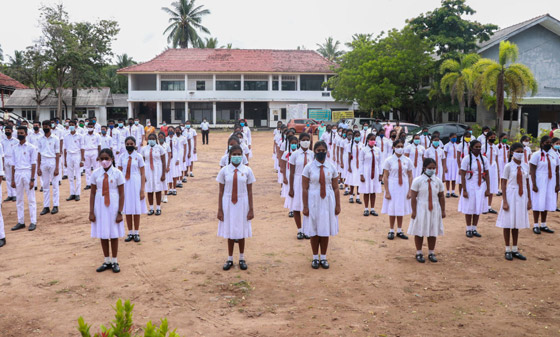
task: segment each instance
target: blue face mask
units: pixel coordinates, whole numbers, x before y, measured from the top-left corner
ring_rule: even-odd
[[[239,165],[240,164],[242,160],[242,156],[231,156],[231,163],[235,165]]]
[[[438,147],[440,142],[438,141],[433,141],[432,144],[434,147]]]
[[[245,123],[240,123],[240,126],[243,127],[244,127]]]
[[[54,129],[56,125],[53,123],[51,123],[51,128]]]
[[[139,121],[135,121],[134,124],[137,125],[139,124]]]
[[[94,124],[97,122],[94,120],[90,121]]]
[[[414,139],[413,141],[415,145],[419,145],[420,144],[420,140],[418,139]]]
[[[470,129],[469,131],[472,136],[473,132],[472,129],[471,131]]]
[[[109,128],[112,129],[114,128],[114,125],[109,125]]]
[[[361,138],[362,137],[354,137],[354,141],[357,142],[359,142]]]
[[[191,127],[191,125],[186,125],[185,127],[186,129],[190,129]]]
[[[297,144],[291,144],[290,146],[291,150],[297,150]]]
[[[106,135],[107,131],[105,130],[101,130],[101,133],[104,135]]]
[[[342,135],[343,138],[346,138],[346,134],[344,132]]]
[[[384,136],[383,132],[382,134],[381,132],[379,135],[380,138],[383,138]]]
[[[76,131],[75,130],[75,126],[71,126],[73,125],[69,126],[69,130],[72,132]]]
[[[156,145],[156,141],[154,140],[150,140],[152,139],[148,140],[148,145],[152,147]]]
[[[451,138],[451,142],[455,143],[457,140],[457,138]]]
[[[121,128],[123,127],[123,123],[118,123],[118,127]]]
[[[364,126],[363,128],[364,130],[368,130],[369,127],[368,126]]]
[[[560,145],[554,145],[554,149],[559,150],[560,150]]]

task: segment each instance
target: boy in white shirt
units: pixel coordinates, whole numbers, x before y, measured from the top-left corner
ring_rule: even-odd
[[[66,200],[68,201],[73,200],[78,201],[80,200],[81,186],[81,176],[80,172],[85,160],[84,156],[83,139],[82,135],[79,134],[76,129],[75,121],[70,121],[69,127],[70,133],[64,137],[64,154],[65,166],[68,170],[68,178],[70,181],[70,196]]]
[[[137,147],[139,150],[142,146],[144,142],[144,138],[145,132],[144,126],[139,123],[139,119],[137,118],[135,118],[134,123],[135,128],[136,126],[136,130],[133,135],[134,136],[136,140]]]
[[[114,141],[112,137],[108,134],[108,131],[106,126],[102,126],[100,130],[101,135],[100,140],[101,138],[101,149],[109,148],[109,149],[113,150],[114,146]]]
[[[39,215],[44,215],[48,213],[54,214],[58,213],[59,199],[59,183],[60,177],[59,173],[60,151],[60,141],[51,128],[50,121],[43,121],[43,130],[44,136],[39,140],[37,166],[38,176],[41,177],[43,184],[43,193],[44,199],[43,204],[44,208]],[[51,184],[53,189],[52,210],[50,208],[50,190]]]
[[[16,201],[16,193],[15,189],[11,187],[12,177],[11,173],[12,169],[13,147],[17,145],[18,141],[13,133],[14,129],[11,125],[6,125],[4,131],[5,135],[5,139],[2,139],[1,144],[3,149],[4,157],[4,168],[7,173],[5,176],[7,184],[7,191],[8,197],[4,200],[5,202],[12,201]]]
[[[87,133],[83,137],[84,162],[84,166],[86,175],[86,185],[85,190],[91,189],[91,183],[90,178],[93,171],[98,168],[98,163],[97,159],[99,154],[101,150],[101,136],[94,132],[95,126],[93,122],[90,122],[87,126]]]

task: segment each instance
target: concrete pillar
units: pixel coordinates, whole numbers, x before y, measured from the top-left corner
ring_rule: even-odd
[[[324,77],[324,81],[326,84],[327,80],[327,76],[325,73]],[[326,85],[324,88],[325,93],[327,90],[328,92],[328,89]]]
[[[191,119],[190,116],[189,105],[188,101],[185,101],[185,121],[189,121]]]
[[[279,91],[282,91],[282,75],[279,75]]]
[[[128,74],[128,92],[130,93],[132,90],[132,75],[130,74]]]
[[[162,102],[157,102],[156,105],[156,121],[155,126],[158,127],[162,122]]]
[[[518,133],[522,127],[522,122],[521,118],[522,114],[522,106],[518,106],[518,119],[517,117],[518,125]],[[510,131],[511,133],[511,130]]]
[[[273,75],[269,75],[268,84],[268,91],[272,91],[272,85],[273,79]]]
[[[188,74],[185,74],[184,78],[185,84],[185,91],[188,91]]]
[[[216,76],[217,75],[213,74],[213,91],[216,91]]]
[[[161,89],[161,76],[162,75],[158,74],[156,76],[156,91],[160,91]]]
[[[241,74],[241,91],[244,91],[244,74]]]
[[[216,101],[212,102],[212,107],[213,109],[212,116],[213,125],[215,128],[216,124],[216,112],[217,114],[216,102],[214,102]],[[214,76],[214,81],[215,79],[215,74]]]
[[[134,103],[129,101],[128,104],[127,118],[134,118],[134,114],[133,109]]]
[[[241,101],[240,104],[240,117],[238,118],[243,119],[244,119],[244,101]]]
[[[296,90],[299,91],[300,91],[301,87],[301,80],[300,75],[297,75],[297,86]]]

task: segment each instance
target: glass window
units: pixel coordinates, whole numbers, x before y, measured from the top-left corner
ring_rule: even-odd
[[[185,103],[183,102],[176,102],[174,103],[175,113],[175,120],[184,121],[185,119]]]
[[[296,76],[287,75],[283,75],[285,76],[282,76],[282,90],[285,91],[296,91],[297,89],[297,85]]]
[[[323,91],[324,76],[322,75],[301,75],[300,77],[301,89],[303,91]]]
[[[171,123],[171,103],[169,102],[163,102],[162,105],[162,121],[164,121],[167,123]]]
[[[244,84],[244,90],[249,91],[268,91],[268,81],[245,81]]]
[[[272,83],[272,90],[274,91],[278,91],[279,89],[279,76],[273,76]]]
[[[206,85],[206,81],[202,80],[203,81],[196,81],[196,90],[199,91],[205,91]]]
[[[287,117],[287,109],[285,108],[281,108],[281,119],[285,120]]]
[[[183,81],[174,81],[164,80],[166,81],[161,81],[161,90],[164,91],[184,91],[185,89],[185,82]]]
[[[240,91],[241,87],[241,81],[216,81],[216,90],[221,91]]]

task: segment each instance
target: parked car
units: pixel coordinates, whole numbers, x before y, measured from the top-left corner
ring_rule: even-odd
[[[317,133],[317,130],[320,125],[318,122],[312,119],[291,119],[287,124],[287,128],[292,128],[296,130],[296,133],[300,133],[303,132],[306,127],[307,124],[311,124],[310,125],[313,131],[313,135]]]
[[[430,135],[435,131],[439,131],[440,135],[440,140],[445,144],[449,142],[450,137],[449,137],[451,133],[456,133],[459,139],[469,126],[465,124],[455,123],[440,123],[442,124],[427,125],[413,129],[409,133],[408,131],[407,142],[408,142],[412,139],[413,135],[421,133],[423,128],[427,127]]]

